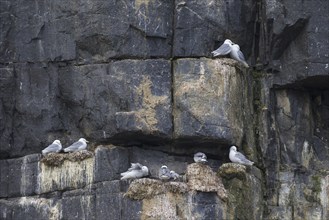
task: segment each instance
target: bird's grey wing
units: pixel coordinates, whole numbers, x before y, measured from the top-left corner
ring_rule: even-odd
[[[238,152],[236,152],[235,157],[238,159],[242,160],[246,160],[246,158],[242,153]]]
[[[238,57],[241,61],[246,61],[244,56],[242,52],[239,50],[237,51]]]
[[[161,176],[165,174],[165,169],[160,168],[159,171],[159,176]]]
[[[231,51],[231,46],[228,44],[222,44],[219,48],[212,52],[213,56],[226,55],[230,53]]]
[[[50,152],[54,152],[60,150],[60,146],[56,144],[52,144],[50,145],[42,151],[45,153]]]
[[[251,164],[252,166],[253,162],[249,160],[242,154],[238,152],[237,152],[235,156],[237,158],[242,162],[246,164],[252,163]]]
[[[82,146],[84,144],[82,143],[78,141],[74,143],[65,149],[75,150]]]

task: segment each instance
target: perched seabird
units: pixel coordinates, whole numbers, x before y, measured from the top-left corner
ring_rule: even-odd
[[[170,178],[174,180],[178,179],[178,178],[181,176],[174,171],[172,169],[170,172]]]
[[[230,56],[234,59],[241,62],[247,69],[249,66],[245,60],[245,58],[243,54],[240,49],[239,45],[237,44],[233,44],[232,47],[232,49],[230,53]]]
[[[194,161],[197,163],[206,163],[207,161],[207,157],[204,153],[200,152],[199,152],[195,154],[194,155]]]
[[[236,146],[231,146],[229,155],[229,159],[234,163],[238,163],[244,165],[246,165],[250,166],[254,164],[255,163],[251,161],[246,158],[242,153],[238,152],[237,153],[237,149]]]
[[[159,179],[164,180],[169,180],[171,178],[170,171],[166,165],[163,165],[159,170]]]
[[[121,173],[121,180],[126,179],[132,179],[141,178],[149,175],[149,172],[148,167],[144,166],[139,163],[131,163],[131,167],[125,172]]]
[[[64,149],[64,152],[73,152],[83,150],[85,150],[87,146],[88,141],[86,139],[82,138],[81,138],[76,142],[74,143],[70,146]]]
[[[227,39],[226,39],[222,45],[217,49],[215,51],[211,52],[214,57],[222,55],[225,55],[230,54],[230,57],[238,61],[243,63],[244,66],[248,68],[249,66],[247,63],[243,54],[240,50],[240,49],[239,45],[232,42],[231,40]]]
[[[226,39],[222,45],[217,49],[216,50],[211,52],[214,57],[222,55],[226,55],[230,53],[232,49],[232,45],[234,44],[231,40],[227,39]]]
[[[45,155],[49,153],[55,152],[59,152],[62,148],[61,142],[59,140],[55,140],[53,143],[43,150],[42,149],[42,154]]]

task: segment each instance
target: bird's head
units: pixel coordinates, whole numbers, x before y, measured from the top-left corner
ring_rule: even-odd
[[[237,150],[236,146],[232,146],[231,145],[230,150],[234,151],[238,151]]]
[[[234,45],[233,44],[233,42],[229,39],[227,39],[223,42],[226,44]]]
[[[55,144],[60,145],[61,147],[61,143],[60,140],[56,140],[52,143]]]
[[[238,50],[240,50],[240,48],[238,44],[233,44],[232,47]]]
[[[149,170],[147,166],[142,166],[142,170],[145,174],[149,174]]]
[[[200,152],[199,152],[195,154],[194,157],[195,163],[196,161],[201,162],[207,162],[207,157],[204,153]]]
[[[80,138],[79,141],[87,143],[89,143],[89,141],[88,141],[84,138]]]

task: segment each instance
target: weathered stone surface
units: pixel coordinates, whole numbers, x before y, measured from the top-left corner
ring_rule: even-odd
[[[16,199],[4,200],[0,200],[0,208],[1,212],[0,215],[1,219],[7,220],[15,220],[24,219],[28,220],[41,219],[60,219],[61,210],[61,206],[57,203],[56,203],[54,199],[49,199],[34,197],[21,197],[20,199],[14,198]]]
[[[204,164],[197,163],[193,163],[188,166],[187,169],[186,177],[188,182],[189,189],[191,190],[205,192],[216,192],[220,199],[224,200],[224,202],[227,198],[227,193],[221,180],[216,174],[216,173],[212,171],[210,167]]]
[[[15,64],[15,78],[10,68],[1,68],[4,78],[1,82],[0,89],[5,93],[1,93],[0,118],[1,122],[1,142],[0,157],[16,157],[38,152],[50,144],[55,139],[60,139],[63,146],[71,144],[81,137],[85,137],[88,141],[102,142],[111,140],[127,144],[126,140],[129,136],[131,142],[143,141],[143,137],[152,136],[148,141],[154,143],[158,138],[167,139],[171,137],[172,130],[171,111],[171,66],[169,62],[161,59],[140,61],[136,60],[119,61],[112,64],[62,67],[54,64]],[[9,95],[14,99],[9,99]]]
[[[160,0],[152,1],[124,1],[120,2],[99,0],[91,2],[81,2],[71,5],[64,1],[58,0],[56,1],[45,1],[34,4],[16,1],[1,1],[1,5],[6,5],[7,10],[1,13],[1,25],[3,29],[0,40],[2,44],[0,50],[0,62],[24,62],[77,60],[84,63],[106,61],[111,58],[128,57],[170,57],[170,45],[172,34],[172,20],[173,2]]]
[[[264,1],[263,21],[267,23],[267,28],[261,29],[261,32],[271,33],[265,40],[267,42],[259,47],[261,52],[260,59],[264,60],[268,56],[263,53],[269,53],[267,60],[270,64],[270,69],[274,72],[280,71],[274,75],[274,84],[283,85],[301,80],[313,76],[324,75],[328,75],[329,56],[327,52],[329,48],[329,43],[328,36],[329,30],[325,24],[329,22],[329,16],[327,12],[329,8],[328,2],[323,0],[308,1],[300,2],[300,4],[296,4],[290,2],[275,0]]]
[[[171,219],[210,219],[214,217],[221,219],[328,219],[329,113],[329,79],[328,0],[301,1],[297,2],[280,0],[248,1],[186,1],[142,0],[69,2],[60,0],[27,2],[0,0],[0,219],[95,219],[99,218],[126,219],[157,219],[165,217]],[[228,148],[232,143],[242,148],[262,171],[256,168],[235,170],[235,166],[225,169],[223,177],[229,189],[228,203],[223,202],[214,193],[180,194],[170,191],[140,202],[121,197],[128,188],[127,182],[117,180],[120,173],[128,168],[130,162],[140,162],[150,167],[153,177],[157,176],[157,170],[163,163],[180,173],[185,173],[194,151],[205,151],[214,162],[210,166],[217,169],[219,163],[228,162]],[[80,137],[86,137],[92,142],[89,149],[99,144],[118,143],[129,146],[137,144],[143,148],[97,149],[94,157],[80,162],[65,161],[61,172],[57,169],[52,180],[50,169],[42,174],[38,155],[19,157],[39,152],[55,139],[60,139],[65,147]],[[256,71],[249,69],[247,75],[233,60],[188,59],[194,57],[209,56],[227,37],[238,43],[251,65],[256,64]],[[220,69],[231,71],[223,77],[209,67],[220,62]],[[220,79],[227,80],[229,87],[221,87]],[[193,85],[183,94],[183,83]],[[230,96],[224,99],[218,92],[224,92]],[[248,203],[243,203],[243,197],[253,199]],[[75,177],[62,173],[70,170]],[[179,69],[181,78],[176,77]],[[199,113],[195,119],[195,111]]]
[[[128,166],[129,166],[128,161],[128,149],[112,146],[101,146],[96,149],[95,153],[94,176],[94,182],[108,181],[110,180],[119,179],[120,177],[120,173],[124,172],[126,171]]]
[[[240,146],[245,130],[246,126],[244,122],[245,115],[248,114],[248,102],[251,102],[248,95],[248,78],[244,69],[235,61],[231,59],[178,59],[174,64],[174,95],[175,99],[174,106],[174,122],[175,126],[174,135],[177,139],[187,139],[201,141],[214,140],[219,143],[223,143],[228,144],[233,143]]]
[[[239,44],[243,51],[245,51],[245,55],[249,56],[251,46],[252,32],[250,30],[254,28],[254,18],[255,8],[252,7],[252,1],[241,1],[235,0],[227,2],[223,1],[213,1],[209,0],[201,1],[176,1],[175,19],[175,30],[174,39],[173,56],[182,57],[211,56],[210,52],[218,48],[225,39],[228,38]]]
[[[88,138],[100,141],[107,141],[110,139],[126,140],[130,136],[132,143],[135,139],[138,141],[142,134],[165,138],[170,138],[172,129],[171,118],[171,96],[170,91],[171,87],[170,62],[163,60],[147,60],[143,61],[135,60],[126,60],[104,65],[73,66],[61,68],[59,78],[59,87],[60,97],[64,104],[63,115],[67,120],[68,130],[76,130],[76,125],[78,125],[79,132],[85,134]]]
[[[12,94],[14,94],[15,88],[15,83],[14,68],[11,66],[9,66],[4,68],[0,68],[0,74],[1,78],[0,83],[0,141],[1,145],[0,150],[1,154],[0,158],[8,158],[12,147],[12,144],[9,139],[13,128],[13,121],[14,107],[15,103],[13,97],[12,99]]]
[[[207,192],[198,192],[194,195],[192,195],[192,202],[191,206],[192,206],[191,216],[192,218],[205,220],[210,219],[228,219],[228,216],[225,215],[226,207],[224,203],[218,197],[215,193]]]
[[[0,186],[1,184],[0,191],[0,197],[12,197],[27,196],[36,194],[38,181],[38,176],[39,172],[38,167],[38,162],[40,159],[40,155],[35,154],[33,155],[29,155],[18,159],[0,160]]]
[[[222,165],[219,169],[219,174],[222,178],[223,183],[227,191],[228,198],[227,205],[227,211],[230,215],[231,218],[244,219],[263,219],[263,199],[262,178],[260,174],[261,172],[254,166],[247,168],[251,171],[247,171],[244,165],[236,164],[232,163],[228,163]]]
[[[55,137],[58,137],[58,131],[62,129],[62,125],[58,113],[60,111],[59,104],[57,97],[58,93],[57,85],[58,85],[57,67],[51,64],[47,65],[37,64],[15,64],[15,76],[11,83],[13,87],[9,87],[9,91],[4,91],[4,94],[10,95],[15,104],[11,107],[6,98],[4,103],[5,117],[7,123],[11,121],[12,124],[5,129],[2,138],[5,153],[6,146],[11,146],[11,151],[6,153],[12,157],[16,157],[38,152],[31,149],[43,148],[47,146],[47,143],[52,142]],[[7,111],[11,109],[11,113]]]
[[[38,186],[39,184],[38,194],[40,194],[60,190],[65,190],[79,188],[83,187],[89,184],[93,183],[94,173],[94,164],[95,158],[89,158],[79,162],[73,162],[66,159],[61,166],[55,167],[50,167],[44,164],[45,163],[40,163],[40,172],[38,176]]]

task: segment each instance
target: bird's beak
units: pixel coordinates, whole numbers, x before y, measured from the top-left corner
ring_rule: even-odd
[[[90,142],[86,140],[86,143],[88,143]]]

